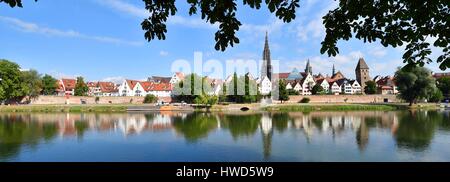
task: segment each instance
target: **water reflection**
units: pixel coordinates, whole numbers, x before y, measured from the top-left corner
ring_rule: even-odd
[[[208,137],[217,133],[230,137],[233,143],[239,143],[245,140],[249,146],[261,146],[260,150],[263,160],[270,160],[273,155],[274,145],[288,144],[281,151],[287,150],[299,140],[304,140],[308,144],[314,144],[314,138],[329,138],[335,141],[332,145],[347,135],[353,135],[354,139],[353,145],[349,142],[348,146],[355,145],[360,152],[365,152],[371,144],[371,134],[375,132],[377,136],[390,135],[397,148],[411,150],[417,152],[422,152],[430,149],[434,136],[441,135],[447,137],[450,130],[450,120],[448,111],[395,112],[370,111],[366,112],[336,112],[288,113],[242,113],[236,114],[214,113],[139,113],[117,114],[70,114],[66,113],[52,114],[42,114],[38,113],[18,114],[14,113],[0,114],[0,161],[13,160],[25,149],[33,151],[40,149],[40,145],[50,143],[55,140],[75,137],[78,141],[89,140],[88,133],[102,134],[106,132],[121,133],[124,137],[135,136],[140,136],[144,133],[173,132],[178,139],[183,139],[186,144],[196,144],[203,140],[220,143]],[[274,138],[284,139],[275,143]],[[327,146],[322,146],[322,150],[328,150]],[[279,151],[276,155],[284,155]]]

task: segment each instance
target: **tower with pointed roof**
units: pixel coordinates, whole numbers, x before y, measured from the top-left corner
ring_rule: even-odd
[[[272,80],[272,69],[270,53],[269,45],[268,40],[268,34],[266,31],[265,42],[263,54],[263,62],[261,70],[261,79],[264,79],[265,75],[266,76],[270,79],[268,80]]]
[[[366,85],[366,82],[371,80],[369,72],[369,68],[364,59],[362,58],[360,58],[356,67],[355,72],[356,76],[356,80],[358,81],[361,86],[361,87],[363,91]]]
[[[305,73],[308,73],[312,75],[312,66],[310,65],[310,61],[308,58],[305,70]]]
[[[336,74],[335,70],[336,72],[335,67],[335,65],[333,64],[332,72],[331,76],[335,75]]]

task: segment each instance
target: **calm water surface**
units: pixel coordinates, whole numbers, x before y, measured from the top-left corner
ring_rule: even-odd
[[[365,111],[359,112],[266,113],[236,113],[232,114],[218,113],[148,113],[102,114],[82,113],[80,114],[0,113],[0,161],[148,161],[306,161],[450,161],[450,111],[405,111],[399,112]]]

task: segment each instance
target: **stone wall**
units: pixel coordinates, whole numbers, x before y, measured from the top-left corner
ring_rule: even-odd
[[[39,96],[36,100],[32,100],[32,104],[67,104],[65,103],[72,104],[81,104],[81,100],[85,100],[87,104],[95,104],[95,98],[97,97],[87,97],[71,96],[67,98],[63,96]],[[134,104],[139,103],[143,103],[144,99],[144,97],[99,97],[100,99],[98,103],[99,104],[128,104],[132,103]],[[165,102],[170,102],[172,98],[161,98],[159,99]]]
[[[396,95],[311,95],[309,96],[290,96],[290,101],[289,99],[288,103],[297,103],[305,97],[311,98],[310,99],[310,103],[383,103],[386,98],[388,102],[402,102],[398,99],[397,99]]]

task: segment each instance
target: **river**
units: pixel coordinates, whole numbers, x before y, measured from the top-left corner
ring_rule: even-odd
[[[271,113],[267,112],[251,113],[242,112],[236,113],[193,113],[173,112],[149,113],[0,113],[0,161],[64,161],[75,162],[80,161],[103,162],[113,161],[122,162],[165,162],[169,161],[180,162],[205,161],[210,162],[237,161],[317,162],[354,161],[450,161],[450,115],[448,111],[371,111],[291,113]]]

